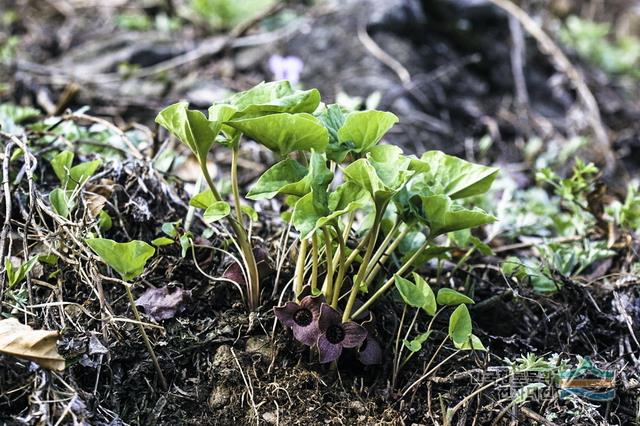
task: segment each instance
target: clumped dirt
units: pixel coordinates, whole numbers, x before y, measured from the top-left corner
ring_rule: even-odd
[[[432,343],[410,360],[392,385],[392,350],[403,307],[390,295],[374,307],[377,329],[386,354],[382,366],[364,367],[348,352],[335,369],[318,363],[316,354],[296,343],[291,334],[276,324],[272,309],[292,272],[294,255],[283,265],[277,285],[275,272],[264,278],[261,309],[249,315],[235,287],[203,276],[221,277],[231,261],[217,249],[227,248],[221,227],[214,230],[212,239],[198,239],[193,252],[182,258],[178,245],[162,247],[133,289],[137,298],[148,288],[177,287],[190,297],[179,314],[147,330],[171,389],[163,390],[132,315],[122,284],[108,280],[108,271],[85,252],[78,252],[79,225],[65,228],[40,208],[31,227],[68,247],[59,268],[47,265],[31,280],[27,297],[32,315],[23,314],[32,326],[61,330],[59,349],[69,365],[63,373],[48,372],[26,362],[0,355],[0,420],[9,424],[91,424],[99,425],[250,424],[443,424],[446,410],[473,395],[456,413],[455,424],[512,424],[629,424],[637,419],[640,312],[639,279],[627,273],[638,260],[637,236],[620,237],[612,263],[586,271],[579,277],[557,276],[563,290],[547,297],[504,277],[497,266],[510,254],[530,255],[534,247],[525,245],[490,256],[474,255],[466,261],[470,268],[453,268],[464,253],[456,254],[437,285],[467,290],[478,303],[471,310],[475,331],[490,351],[458,354],[448,344],[437,350],[447,326],[445,317],[435,321]],[[330,100],[340,91],[364,97],[377,90],[382,94],[379,108],[397,112],[402,122],[388,139],[413,153],[435,148],[470,158],[531,168],[522,155],[523,143],[535,136],[561,143],[588,130],[573,87],[529,37],[525,38],[524,66],[529,101],[518,101],[512,71],[513,42],[508,15],[485,2],[428,0],[381,2],[350,1],[313,7],[296,4],[293,9],[305,18],[285,30],[254,29],[226,47],[164,72],[143,77],[117,75],[117,63],[125,61],[146,69],[223,37],[188,25],[175,38],[155,32],[137,33],[121,30],[106,38],[113,27],[113,7],[76,8],[69,17],[46,2],[1,2],[28,17],[4,29],[23,38],[19,56],[7,71],[11,86],[0,99],[37,106],[56,114],[88,104],[91,115],[105,117],[127,130],[135,123],[149,136],[144,147],[145,161],[129,157],[108,162],[91,182],[91,191],[107,197],[105,208],[115,221],[105,238],[153,240],[164,223],[183,220],[189,207],[185,182],[173,173],[161,174],[147,160],[176,145],[162,140],[151,120],[160,107],[183,97],[206,109],[202,101],[271,78],[265,62],[272,53],[300,56],[304,61],[303,84],[319,88]],[[574,363],[581,355],[616,373],[616,398],[609,403],[593,404],[554,397],[516,407],[495,388],[489,386],[488,367],[501,367],[527,353],[548,357],[554,353]],[[610,129],[617,166],[602,177],[618,193],[628,177],[637,176],[640,107],[633,97],[587,65],[577,61],[600,105],[604,124]],[[21,179],[13,195],[12,231],[32,219],[26,209],[33,197],[43,200],[56,183],[46,157],[48,143],[35,133],[27,135],[37,162],[35,192],[29,192],[28,179]],[[284,227],[278,216],[279,204],[260,204],[261,218],[254,231],[255,238],[269,254],[266,265],[273,273]],[[412,75],[408,86],[357,37],[363,29]],[[242,155],[247,175],[270,162],[268,155],[249,145]],[[489,133],[495,141],[488,153],[481,153],[470,141]],[[191,231],[200,236],[205,224],[196,217]],[[423,265],[422,274],[435,278],[435,265]],[[220,153],[215,161],[222,166],[230,160]],[[87,207],[81,205],[79,219],[87,218]],[[22,240],[15,239],[13,250],[22,250]],[[23,160],[17,160],[13,173],[23,169]],[[440,366],[426,380],[421,377],[435,366]],[[525,175],[523,188],[534,180]],[[154,322],[145,312],[144,321]]]

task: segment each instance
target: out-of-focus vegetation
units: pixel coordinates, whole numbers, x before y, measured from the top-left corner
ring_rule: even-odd
[[[559,34],[561,41],[581,55],[608,73],[619,75],[624,75],[640,79],[640,40],[636,37],[614,37],[612,33],[612,26],[608,23],[599,23],[583,19],[576,16],[572,16],[567,19]]]
[[[196,14],[214,29],[218,30],[231,28],[259,14],[269,7],[276,3],[277,0],[244,0],[240,1],[236,0],[191,0],[189,5],[192,13]]]

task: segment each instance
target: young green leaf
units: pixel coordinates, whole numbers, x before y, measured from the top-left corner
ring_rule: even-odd
[[[169,106],[162,110],[157,116],[155,121],[177,137],[182,142],[186,144],[198,158],[200,162],[204,161],[209,151],[214,143],[222,124],[221,122],[213,122],[209,121],[202,112],[195,110],[188,110],[188,102],[180,102]]]
[[[327,158],[338,164],[342,163],[348,154],[355,146],[352,142],[341,143],[338,136],[339,129],[343,126],[346,117],[340,106],[336,104],[333,104],[326,107],[317,117],[328,130],[329,138],[329,143],[326,149]]]
[[[306,192],[304,189],[305,184],[299,185],[295,184],[299,182],[308,174],[308,169],[293,159],[285,159],[271,167],[263,173],[248,193],[247,198],[255,200],[268,198],[272,198],[279,193],[291,195],[303,196]]]
[[[210,223],[215,222],[229,215],[231,211],[229,203],[224,201],[217,201],[207,207],[203,215],[205,222]]]
[[[79,186],[83,186],[90,177],[94,174],[97,169],[101,164],[101,160],[97,159],[89,162],[79,164],[71,168],[69,174],[68,179],[65,185],[67,190],[72,190]]]
[[[254,222],[258,220],[258,213],[251,206],[245,205],[241,205],[240,209],[243,214],[247,216],[250,220],[254,221]]]
[[[404,302],[408,305],[413,307],[420,308],[426,304],[426,300],[425,295],[417,286],[410,281],[397,275],[395,277],[395,285],[399,292]]]
[[[442,288],[438,290],[437,299],[437,303],[440,305],[472,304],[476,303],[472,299],[467,296],[452,289],[448,288]]]
[[[110,216],[106,211],[102,210],[101,210],[98,216],[98,225],[101,231],[108,231],[112,226],[112,220]]]
[[[389,112],[372,110],[368,111],[358,111],[350,113],[346,118],[343,125],[337,132],[340,144],[351,143],[354,147],[353,151],[359,153],[365,152],[378,143],[394,124],[398,122],[398,117]]]
[[[472,334],[472,324],[470,314],[465,304],[461,304],[453,312],[449,320],[449,336],[455,345],[463,345],[468,341]]]
[[[487,350],[478,337],[472,334],[466,341],[462,343],[454,341],[454,345],[457,349],[462,350],[478,350],[485,351]]]
[[[429,315],[432,316],[435,314],[437,307],[436,302],[436,298],[431,288],[425,280],[421,276],[414,272],[413,276],[415,284],[418,289],[422,294],[424,298],[424,302],[421,306],[424,311]]]
[[[49,200],[54,211],[59,215],[65,218],[68,218],[71,210],[75,207],[75,203],[70,198],[70,193],[60,188],[55,188],[49,195]]]
[[[443,194],[449,195],[451,199],[457,199],[484,194],[490,187],[498,173],[497,168],[474,164],[453,156],[447,155],[439,151],[429,151],[422,155],[421,160],[430,165],[430,171],[424,175],[424,180],[428,186],[433,186],[435,183],[442,188]]]
[[[431,331],[426,332],[421,334],[411,340],[403,340],[404,346],[412,352],[417,352],[421,350],[423,345],[428,339],[430,337]]]
[[[90,238],[85,240],[89,246],[101,259],[121,276],[124,281],[130,281],[142,274],[147,260],[155,254],[155,249],[150,245],[143,241],[135,240],[125,243],[119,243],[112,240],[99,238]]]
[[[25,262],[21,264],[18,268],[14,268],[8,255],[5,259],[5,267],[9,289],[26,278],[28,273],[33,269],[38,260],[38,256],[34,256]]]
[[[57,154],[50,162],[55,174],[63,187],[64,187],[69,177],[69,173],[71,169],[75,153],[65,150]]]
[[[449,232],[470,228],[494,222],[496,218],[480,209],[479,208],[469,209],[453,204],[452,200],[447,195],[431,195],[429,196],[420,196],[423,218],[429,226],[432,237]]]
[[[246,91],[237,93],[225,101],[237,107],[239,116],[254,116],[259,114],[280,113],[313,113],[319,105],[321,100],[319,91],[316,89],[312,89],[304,91],[293,89],[289,81],[283,80],[267,83],[263,82]]]
[[[227,122],[226,124],[242,132],[247,136],[263,145],[269,149],[284,156],[294,151],[308,151],[312,149],[318,152],[324,152],[328,143],[328,134],[327,130],[318,119],[309,114],[303,113],[292,114],[288,113],[279,113],[269,115],[238,119]]]
[[[206,209],[217,201],[212,192],[210,188],[206,190],[201,192],[192,197],[188,205],[199,208]]]
[[[157,247],[160,247],[172,244],[176,242],[172,239],[165,237],[160,237],[151,241],[151,244]]]

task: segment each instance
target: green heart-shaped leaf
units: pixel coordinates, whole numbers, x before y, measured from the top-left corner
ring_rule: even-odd
[[[449,232],[470,228],[494,222],[496,218],[480,209],[479,208],[469,209],[453,204],[452,200],[447,195],[432,195],[430,196],[420,196],[423,218],[429,226],[432,237]]]
[[[84,240],[89,246],[101,259],[121,276],[124,281],[130,281],[142,274],[147,260],[152,257],[155,252],[155,248],[143,241],[135,240],[125,243],[119,243],[109,239],[94,238]]]
[[[472,324],[468,309],[467,309],[466,305],[462,304],[457,307],[451,315],[449,322],[449,329],[448,333],[454,344],[462,345],[468,341],[472,334]]]
[[[472,299],[465,295],[452,289],[448,288],[442,288],[438,291],[437,298],[437,303],[441,305],[472,304],[476,303]]]
[[[225,123],[242,132],[247,136],[283,156],[292,152],[300,150],[305,151],[315,150],[317,152],[324,152],[328,143],[328,132],[318,119],[309,114],[303,113],[292,114],[286,113],[268,115],[234,120]]]
[[[447,155],[439,151],[429,151],[422,155],[421,160],[430,165],[430,169],[425,175],[423,179],[425,190],[429,190],[428,194],[437,194],[439,193],[447,195],[452,199],[458,199],[483,194],[488,191],[498,172],[497,168],[480,165],[471,163],[457,157]]]
[[[321,100],[319,91],[316,89],[312,89],[304,91],[300,90],[294,90],[289,81],[284,80],[267,83],[263,82],[246,91],[235,94],[225,102],[235,105],[239,112],[239,116],[254,116],[259,114],[274,113],[313,113],[317,108]]]
[[[65,150],[56,155],[50,162],[55,174],[62,185],[64,187],[69,177],[69,173],[73,162],[74,156],[73,152]]]
[[[358,111],[348,114],[342,126],[337,133],[340,144],[352,143],[354,147],[353,151],[360,153],[365,152],[378,143],[394,124],[398,122],[398,117],[389,112],[372,110],[368,111]]]
[[[421,307],[428,315],[432,316],[435,314],[437,307],[436,302],[436,298],[431,288],[425,280],[421,276],[414,272],[413,274],[414,281],[417,288],[422,294],[424,298],[424,302]]]
[[[72,190],[79,186],[83,186],[86,182],[95,172],[102,162],[99,159],[88,162],[79,164],[75,166],[70,169],[69,178],[65,188]]]
[[[462,350],[478,350],[485,351],[487,350],[480,340],[476,335],[472,334],[466,341],[462,343],[454,341],[454,345],[457,349]]]
[[[65,218],[68,218],[71,211],[75,206],[75,202],[70,198],[71,193],[60,188],[55,188],[49,195],[49,200],[54,211],[59,215]]]
[[[261,175],[257,182],[253,186],[247,195],[247,198],[255,200],[271,198],[280,193],[291,195],[303,196],[305,193],[304,188],[304,184],[294,185],[299,182],[308,174],[308,169],[293,159],[285,159],[271,167]]]
[[[190,199],[189,205],[199,208],[206,209],[217,201],[213,194],[211,189],[207,189],[197,194]]]
[[[155,121],[177,137],[182,142],[186,144],[198,158],[200,162],[204,161],[209,151],[213,145],[223,123],[209,121],[202,112],[195,110],[188,110],[188,102],[180,102],[169,106],[162,110],[157,116]]]
[[[395,277],[395,285],[398,290],[401,297],[406,304],[413,307],[420,308],[426,304],[426,300],[425,295],[415,284],[408,280],[397,275]]]
[[[224,201],[216,201],[207,207],[203,215],[204,221],[208,223],[212,223],[217,221],[229,215],[231,211],[229,203]]]

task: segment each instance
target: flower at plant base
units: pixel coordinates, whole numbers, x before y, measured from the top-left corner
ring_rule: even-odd
[[[303,67],[303,62],[300,58],[293,56],[289,56],[283,57],[279,55],[272,55],[268,62],[268,66],[273,75],[275,80],[289,80],[292,85],[298,84]]]
[[[354,348],[360,346],[367,337],[367,331],[360,325],[352,321],[343,323],[341,319],[341,315],[338,311],[326,304],[321,304],[320,315],[318,322],[319,329],[321,334],[318,338],[318,347],[320,355],[320,362],[325,363],[337,360],[341,355],[343,348]]]
[[[382,360],[382,349],[380,344],[375,337],[374,339],[375,331],[373,314],[369,313],[367,319],[361,324],[367,332],[367,335],[365,339],[358,349],[358,358],[363,365],[372,365],[381,364]]]
[[[274,307],[275,316],[286,326],[291,328],[296,339],[307,346],[311,346],[315,345],[320,334],[318,324],[321,306],[325,300],[324,295],[314,296],[309,295],[305,297],[298,303],[290,301],[279,307]]]

